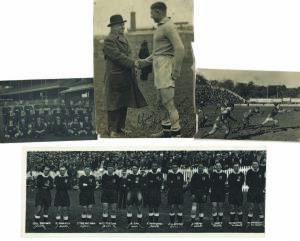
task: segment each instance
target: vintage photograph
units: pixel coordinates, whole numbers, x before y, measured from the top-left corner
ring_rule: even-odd
[[[300,73],[296,72],[260,71],[234,70],[210,69],[197,69],[196,74],[196,87],[195,94],[197,114],[197,129],[196,138],[251,140],[286,141],[300,141]]]
[[[24,226],[26,234],[45,233],[177,233],[264,233],[266,165],[266,151],[258,150],[208,151],[88,151],[29,150],[24,153],[27,165],[24,169]]]
[[[194,39],[193,20],[193,0],[166,0],[162,1],[148,0],[143,1],[137,0],[127,0],[123,1],[113,0],[109,1],[101,0],[94,0],[94,69],[96,116],[96,129],[100,137],[144,137],[148,138],[191,137],[195,134],[194,91],[194,59],[191,45]]]
[[[97,139],[95,128],[95,115],[93,81],[90,77],[82,79],[50,79],[28,80],[4,81],[0,81],[0,142],[24,142],[47,141],[82,140],[91,139]]]

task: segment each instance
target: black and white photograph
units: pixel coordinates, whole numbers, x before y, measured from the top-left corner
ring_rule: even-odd
[[[193,101],[194,85],[194,60],[192,48],[192,43],[194,39],[193,12],[193,0],[166,0],[162,1],[148,0],[143,1],[137,0],[112,1],[100,0],[94,0],[94,72],[97,133],[102,137],[144,137],[148,138],[193,137],[195,130],[195,117]]]
[[[207,69],[197,69],[195,96],[196,94],[197,124],[197,129],[196,138],[219,139],[256,140],[281,141],[300,141],[300,72],[257,71],[237,70]]]
[[[264,234],[266,179],[266,150],[216,150],[202,151],[190,150],[128,151],[120,151],[74,150],[70,151],[57,149],[47,150],[33,150],[29,148],[24,152],[26,164],[24,171],[24,207],[25,216],[24,225],[26,234],[57,233],[230,233],[249,233]]]
[[[80,140],[97,139],[95,128],[95,115],[93,81],[90,77],[82,79],[50,79],[30,80],[0,81],[0,141],[5,143],[14,142],[58,141],[71,140]]]

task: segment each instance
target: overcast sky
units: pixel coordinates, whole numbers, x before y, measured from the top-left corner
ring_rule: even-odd
[[[211,80],[223,80],[230,79],[235,82],[249,83],[247,82],[253,81],[257,85],[285,85],[288,87],[300,87],[300,72],[287,72],[265,71],[259,71],[237,70],[224,70],[202,69],[198,69],[196,73],[201,73],[206,79]]]
[[[146,27],[150,27],[155,26],[154,22],[150,17],[150,5],[158,0],[94,0],[94,34],[99,35],[107,35],[110,29],[106,26],[108,25],[110,16],[116,14],[120,14],[128,21],[126,25],[128,29],[130,26],[130,12],[136,12],[136,24],[137,28]],[[191,25],[193,22],[193,0],[161,0],[165,2],[168,8],[168,16],[172,18],[174,22],[185,21],[189,22]]]

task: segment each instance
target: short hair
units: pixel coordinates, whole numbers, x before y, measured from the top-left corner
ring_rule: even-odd
[[[165,3],[163,2],[156,2],[151,5],[151,9],[161,10],[161,11],[165,12],[167,11],[167,7]]]

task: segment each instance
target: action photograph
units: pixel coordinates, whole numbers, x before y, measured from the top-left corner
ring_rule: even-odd
[[[195,104],[197,111],[197,124],[195,138],[208,139],[226,139],[249,140],[288,141],[300,141],[300,73],[296,72],[260,71],[209,69],[197,69],[196,74]]]
[[[194,59],[192,49],[192,43],[194,39],[193,12],[193,0],[166,0],[162,1],[148,0],[130,0],[118,1],[94,0],[94,71],[96,114],[96,126],[97,132],[101,137],[124,138],[138,137],[151,138],[192,137],[195,133],[194,92]]]
[[[178,233],[252,233],[263,234],[265,229],[266,157],[266,151],[259,150],[207,151],[62,151],[56,150],[46,151],[28,150],[25,153],[26,165],[24,172],[24,228],[26,234],[47,233]]]
[[[86,140],[97,139],[95,128],[95,115],[93,81],[90,77],[82,79],[50,79],[28,80],[4,81],[0,81],[0,142],[8,143],[9,142],[30,142],[53,141],[82,140]]]

